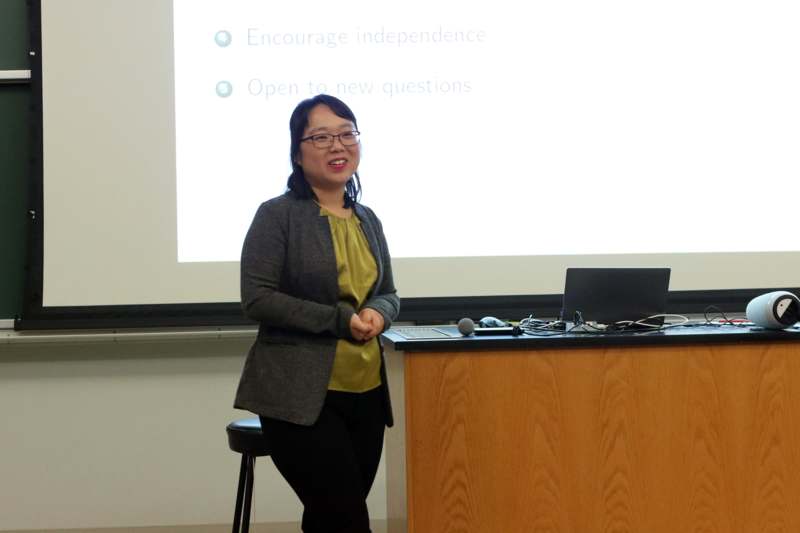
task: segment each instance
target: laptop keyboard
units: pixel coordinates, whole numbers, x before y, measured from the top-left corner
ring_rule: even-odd
[[[448,338],[452,338],[452,336],[435,328],[417,327],[401,327],[397,328],[393,328],[392,331],[407,339],[425,339]]]

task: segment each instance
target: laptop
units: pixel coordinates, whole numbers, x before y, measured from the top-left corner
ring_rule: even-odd
[[[670,273],[670,268],[634,267],[585,268],[567,268],[561,315],[563,321],[572,323],[589,322],[610,326],[622,321],[641,321],[654,315],[660,315],[666,312]],[[660,327],[663,323],[663,317],[647,320],[646,324]],[[636,328],[635,324],[624,329]]]

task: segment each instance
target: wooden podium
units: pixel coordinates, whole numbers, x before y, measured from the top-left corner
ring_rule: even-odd
[[[800,332],[724,332],[719,328],[705,332],[696,330],[626,337],[453,339],[442,341],[408,341],[390,331],[385,336],[397,426],[386,435],[389,533],[500,533],[565,532],[579,533],[800,532],[800,341]]]

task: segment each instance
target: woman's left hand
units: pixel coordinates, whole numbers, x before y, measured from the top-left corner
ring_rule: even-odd
[[[378,312],[371,308],[364,308],[357,314],[362,321],[370,326],[370,328],[366,335],[364,340],[369,340],[382,332],[384,327],[384,317]]]

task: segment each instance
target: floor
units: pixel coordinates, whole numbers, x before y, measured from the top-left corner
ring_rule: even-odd
[[[6,530],[1,533],[229,533],[231,529],[231,524],[221,524],[219,525],[162,526],[154,527],[112,528],[69,529],[27,530]],[[251,524],[250,533],[300,533],[299,524],[294,522],[284,522],[282,523],[263,523]],[[387,528],[385,520],[375,520],[372,525],[374,533],[386,533]]]

